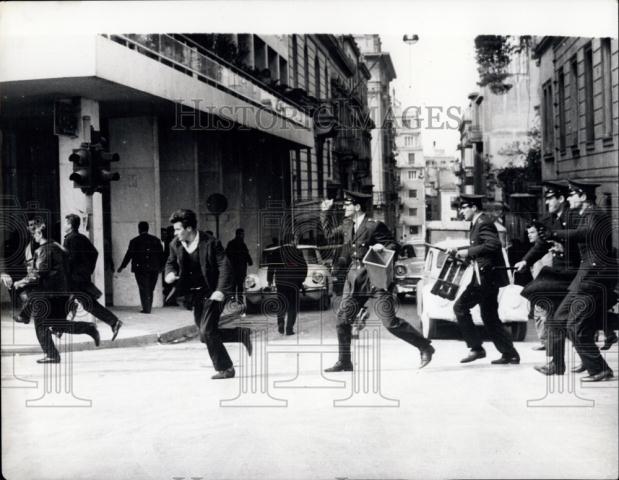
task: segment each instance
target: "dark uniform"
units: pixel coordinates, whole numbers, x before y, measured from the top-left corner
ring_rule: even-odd
[[[564,245],[563,252],[554,254],[552,258],[552,266],[543,267],[536,278],[524,287],[520,294],[533,304],[537,304],[547,312],[546,321],[552,316],[565,296],[567,290],[577,272],[580,262],[580,258],[576,242],[569,242]],[[541,222],[546,230],[557,231],[575,227],[574,221],[577,217],[569,210],[569,206],[566,202],[557,213],[551,213],[542,218]],[[529,268],[548,253],[553,244],[539,238],[523,258]],[[567,182],[563,184],[556,182],[545,182],[546,187],[545,198],[558,197],[563,196],[567,199]],[[543,340],[547,340],[547,328],[544,324],[543,329],[545,334]],[[547,345],[548,355],[552,357],[551,346]]]
[[[577,242],[581,259],[579,268],[554,316],[553,321],[548,324],[549,336],[554,343],[554,357],[557,362],[563,362],[564,354],[564,339],[566,334],[572,340],[585,368],[589,373],[588,381],[597,381],[612,377],[612,372],[602,356],[594,340],[595,332],[604,326],[599,323],[609,306],[609,300],[617,280],[617,264],[612,252],[612,225],[610,217],[591,201],[578,214],[577,228],[549,232],[549,238],[565,242]],[[594,190],[599,185],[582,182],[570,181],[571,194],[587,194],[588,199],[594,198]],[[562,363],[557,366],[564,369]]]
[[[504,327],[498,315],[498,298],[499,288],[510,284],[505,270],[495,270],[494,267],[505,267],[505,262],[502,253],[502,245],[493,219],[483,213],[471,223],[470,237],[470,245],[467,258],[477,263],[476,273],[470,283],[455,303],[453,309],[460,329],[464,339],[471,350],[471,354],[463,359],[462,364],[485,356],[485,351],[482,346],[482,340],[474,324],[471,314],[471,310],[475,305],[479,305],[483,323],[498,351],[502,354],[501,358],[492,362],[496,364],[519,363],[519,356],[513,345],[512,339]],[[475,205],[481,210],[481,196],[473,195],[461,195],[461,207]]]
[[[337,312],[337,321],[336,325],[339,349],[339,359],[335,366],[326,371],[335,371],[352,370],[351,354],[352,324],[360,310],[371,297],[377,302],[376,314],[390,333],[421,350],[422,360],[421,367],[426,366],[435,350],[424,336],[403,319],[395,315],[395,303],[392,292],[393,282],[389,290],[379,289],[374,292],[368,276],[368,272],[362,261],[371,245],[382,244],[386,249],[398,250],[398,244],[385,224],[370,218],[366,215],[356,231],[353,222],[347,219],[343,225],[334,228],[329,226],[325,215],[322,216],[323,229],[333,238],[339,234],[343,239],[343,247],[341,257],[346,259],[348,266],[341,302]],[[367,201],[371,196],[354,192],[345,192],[348,196],[359,201]]]
[[[129,244],[128,249],[118,271],[120,272],[131,260],[131,271],[134,273],[138,286],[141,304],[143,313],[150,313],[152,308],[153,294],[157,281],[158,275],[161,269],[163,261],[163,248],[160,240],[156,237],[144,232],[132,239]]]

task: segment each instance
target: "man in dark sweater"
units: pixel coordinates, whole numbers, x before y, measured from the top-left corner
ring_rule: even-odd
[[[244,344],[250,356],[252,349],[250,336],[251,332],[249,328],[219,328],[219,320],[224,307],[225,296],[231,292],[231,267],[220,242],[214,237],[198,230],[196,214],[192,210],[181,209],[174,212],[169,219],[174,228],[175,237],[170,244],[170,251],[165,268],[165,283],[177,282],[177,292],[190,298],[194,313],[194,320],[199,329],[201,341],[205,343],[217,374],[211,378],[216,379],[232,378],[236,375],[232,362],[224,345],[225,342],[239,342]]]

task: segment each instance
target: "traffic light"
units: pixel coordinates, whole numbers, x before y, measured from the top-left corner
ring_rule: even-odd
[[[73,181],[74,188],[81,188],[82,192],[86,194],[92,194],[93,182],[92,157],[90,147],[88,143],[82,143],[80,147],[81,148],[73,149],[73,153],[69,157],[69,161],[73,163],[73,171],[69,178],[69,180]]]
[[[118,172],[111,172],[111,162],[117,162],[121,159],[117,153],[111,153],[104,151],[101,143],[91,146],[93,183],[95,190],[101,192],[109,185],[111,181],[117,181],[121,178]]]

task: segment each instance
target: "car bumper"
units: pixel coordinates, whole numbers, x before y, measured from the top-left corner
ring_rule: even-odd
[[[417,288],[417,284],[420,279],[411,279],[397,280],[396,278],[396,292],[399,294],[412,293],[416,293]]]
[[[245,297],[247,302],[253,305],[258,305],[265,301],[265,300],[275,298],[278,293],[274,290],[269,291],[249,291],[245,292]],[[300,291],[300,301],[319,301],[328,291],[326,287],[305,287],[305,289]]]

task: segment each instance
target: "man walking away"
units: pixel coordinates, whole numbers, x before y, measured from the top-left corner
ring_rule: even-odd
[[[142,308],[141,313],[150,314],[153,300],[153,293],[156,286],[158,275],[161,269],[163,250],[160,239],[148,233],[149,229],[149,224],[142,220],[138,225],[138,229],[139,235],[131,240],[124,258],[118,270],[118,274],[131,262],[131,270],[134,274],[138,285],[140,300]]]
[[[231,264],[233,280],[233,293],[239,301],[243,301],[244,282],[247,272],[247,267],[253,265],[252,259],[249,253],[248,248],[244,241],[244,231],[242,228],[238,228],[235,233],[235,238],[230,241],[227,246],[225,252]]]

